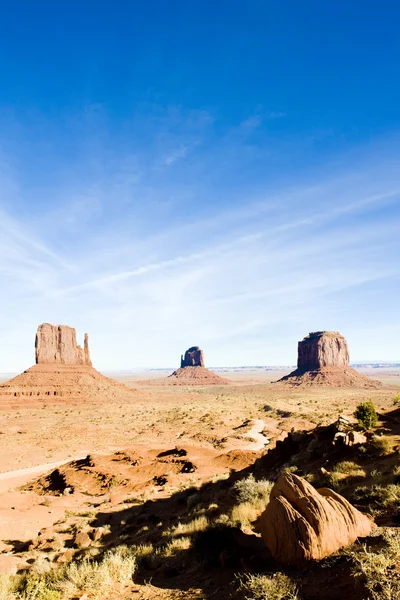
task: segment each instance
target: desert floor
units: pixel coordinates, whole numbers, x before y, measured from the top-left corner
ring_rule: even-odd
[[[231,385],[193,388],[138,385],[144,378],[143,372],[133,375],[119,374],[118,380],[135,389],[132,399],[110,402],[102,397],[86,402],[61,399],[45,401],[16,398],[12,401],[0,400],[0,571],[16,570],[28,560],[26,544],[35,539],[41,530],[57,530],[57,523],[70,523],[91,511],[96,512],[106,503],[111,511],[126,501],[166,500],[183,489],[222,478],[251,464],[291,430],[311,429],[318,424],[329,424],[341,415],[353,418],[354,409],[360,401],[372,398],[379,413],[386,414],[393,410],[393,398],[400,390],[400,371],[371,369],[363,372],[383,382],[380,389],[292,388],[272,383],[285,373],[267,371],[263,372],[218,373],[231,380]],[[113,489],[109,480],[106,494],[103,487],[89,487],[68,495],[44,492],[37,481],[39,476],[64,462],[83,458],[89,455],[98,456],[104,472],[110,473],[114,463],[119,477],[131,477],[120,460],[135,465],[134,457],[139,457],[136,483],[121,490],[118,485]],[[191,593],[143,582],[130,594],[115,597],[128,598],[212,598],[212,593],[189,586]],[[185,449],[187,459],[194,464],[196,470],[182,474],[176,467],[177,461],[158,458],[159,454],[176,447]],[[400,444],[400,432],[390,431],[393,444]],[[158,487],[152,482],[166,473],[167,482]],[[222,582],[217,598],[231,597],[222,593]]]

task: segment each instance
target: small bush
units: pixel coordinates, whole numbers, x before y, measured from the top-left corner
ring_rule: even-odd
[[[133,551],[125,546],[121,546],[113,550],[108,550],[105,554],[101,562],[98,563],[85,557],[80,563],[72,563],[67,567],[64,581],[60,584],[59,589],[69,597],[77,596],[83,590],[91,598],[97,598],[105,595],[113,590],[117,584],[124,585],[132,582],[132,578],[136,570],[136,558]]]
[[[395,406],[400,404],[400,393],[398,393],[394,396],[393,401],[393,405],[395,405]]]
[[[372,450],[373,454],[379,456],[383,456],[391,453],[392,447],[390,440],[384,437],[375,437],[371,441],[369,445],[369,449]]]
[[[361,502],[365,504],[372,504],[376,505],[380,508],[386,508],[397,505],[400,501],[400,484],[390,484],[386,485],[360,486],[355,489],[352,495],[353,502]]]
[[[271,576],[263,575],[243,575],[240,579],[240,588],[245,594],[245,600],[300,600],[295,583],[287,576],[279,572]]]
[[[347,474],[360,471],[360,468],[355,462],[351,461],[341,461],[332,467],[332,471],[336,472],[337,473]]]
[[[232,490],[239,503],[251,503],[258,500],[263,500],[266,505],[268,503],[270,494],[273,484],[269,481],[264,479],[256,480],[252,474],[245,479],[240,480],[235,483]]]
[[[374,404],[371,399],[365,402],[358,405],[354,415],[357,418],[359,426],[364,430],[369,430],[376,426],[378,418]]]
[[[262,510],[258,508],[252,503],[242,503],[233,507],[230,516],[230,522],[236,526],[242,527],[246,527],[256,520]]]

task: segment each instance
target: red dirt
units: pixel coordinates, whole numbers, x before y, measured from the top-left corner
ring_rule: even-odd
[[[77,366],[49,364],[32,365],[32,367],[10,380],[0,385],[0,398],[28,397],[32,399],[37,398],[61,397],[76,398],[93,398],[102,397],[113,398],[124,397],[128,394],[132,396],[134,390],[115,380],[104,376],[92,367],[81,365]]]
[[[319,386],[369,388],[377,388],[381,387],[381,383],[366,376],[349,367],[322,367],[315,370],[306,371],[298,369],[276,382],[295,387],[300,386]]]
[[[228,380],[221,377],[210,371],[204,367],[198,366],[188,366],[178,369],[166,378],[160,379],[141,381],[136,383],[144,385],[167,386],[187,386],[226,385],[230,383]]]

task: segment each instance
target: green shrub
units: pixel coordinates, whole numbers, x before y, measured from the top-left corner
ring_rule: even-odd
[[[393,405],[399,405],[400,403],[400,392],[396,394],[393,399]]]
[[[357,418],[359,426],[364,430],[369,430],[376,426],[378,419],[375,407],[372,400],[369,400],[365,402],[358,405],[354,415]]]

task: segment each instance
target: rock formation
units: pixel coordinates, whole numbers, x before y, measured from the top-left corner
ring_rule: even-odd
[[[134,390],[110,378],[104,376],[92,367],[87,334],[85,334],[83,348],[76,344],[76,330],[68,326],[52,325],[46,323],[39,326],[37,330],[35,345],[36,364],[16,377],[0,385],[0,398],[6,398],[26,397],[40,399],[52,397],[104,400],[127,396],[131,397]]]
[[[227,384],[228,381],[205,368],[203,351],[197,346],[193,346],[188,349],[184,355],[181,355],[181,367],[172,373],[167,379],[169,385],[216,385]]]
[[[306,371],[315,370],[324,367],[348,367],[350,361],[348,348],[346,340],[340,333],[324,331],[325,332],[315,332],[311,333],[298,343],[298,360],[297,365],[298,369]]]
[[[340,495],[328,488],[315,489],[305,480],[293,474],[283,473],[272,489],[269,503],[260,518],[261,535],[273,558],[279,562],[289,564],[298,564],[311,559],[319,560],[354,542],[357,538],[369,535],[374,527],[374,523],[366,516],[361,513]]]
[[[193,346],[186,351],[184,356],[181,354],[181,368],[189,366],[197,366],[204,367],[204,360],[203,351],[197,346]]]
[[[76,343],[76,333],[75,329],[64,325],[52,325],[45,323],[38,326],[35,344],[36,364],[86,365],[92,366],[89,350],[88,341],[88,333],[84,337],[84,349]]]
[[[339,332],[321,331],[311,333],[298,343],[298,352],[297,369],[279,381],[293,385],[325,385],[335,387],[378,387],[380,383],[370,379],[349,367],[350,359],[346,340]]]
[[[181,367],[175,371],[165,379],[157,379],[137,382],[143,385],[160,386],[191,386],[214,385],[225,385],[229,383],[227,380],[205,368],[203,352],[197,345],[189,348],[181,358]]]

